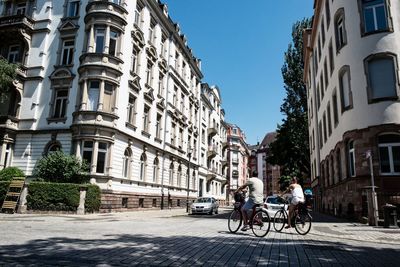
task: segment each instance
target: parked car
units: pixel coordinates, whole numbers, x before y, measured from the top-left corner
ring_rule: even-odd
[[[265,201],[264,206],[264,208],[266,204],[267,211],[270,217],[273,218],[277,210],[284,206],[284,205],[277,195],[272,195],[274,196],[268,196]],[[286,210],[288,208],[287,204],[286,206]]]
[[[209,214],[214,214],[212,213],[218,214],[218,210],[219,206],[218,202],[215,198],[211,197],[200,197],[195,200],[191,206],[191,213],[194,214],[200,214],[204,213]]]

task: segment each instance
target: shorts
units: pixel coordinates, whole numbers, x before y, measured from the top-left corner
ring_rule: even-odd
[[[300,203],[304,203],[304,199],[302,198],[297,197],[293,197],[291,200],[291,204],[296,205],[298,205]]]
[[[248,199],[244,205],[243,205],[242,209],[248,212],[252,210],[255,204],[254,199],[250,198],[248,198]]]

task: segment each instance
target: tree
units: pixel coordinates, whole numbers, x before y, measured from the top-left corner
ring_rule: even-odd
[[[16,70],[18,66],[18,65],[10,63],[5,59],[2,57],[0,57],[0,91],[1,93],[6,92],[8,91],[13,82],[16,78],[17,75]]]
[[[311,19],[304,19],[294,24],[292,30],[292,41],[289,45],[284,57],[285,61],[281,70],[285,86],[286,96],[280,110],[285,116],[281,125],[278,125],[276,140],[271,145],[271,157],[268,158],[268,163],[282,166],[282,176],[280,180],[281,188],[284,188],[288,181],[288,176],[298,176],[302,183],[302,177],[309,177],[310,173],[309,138],[308,129],[307,106],[307,94],[305,85],[303,81],[304,62],[303,61],[303,30],[311,26]]]
[[[88,181],[88,178],[85,172],[88,168],[86,163],[81,161],[80,159],[72,155],[65,154],[61,151],[57,151],[49,154],[40,159],[37,163],[33,171],[33,176],[34,176],[48,182],[67,183],[83,183]]]

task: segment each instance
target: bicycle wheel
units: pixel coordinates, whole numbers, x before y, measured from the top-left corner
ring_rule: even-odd
[[[275,231],[280,232],[282,231],[284,227],[286,222],[286,218],[285,213],[283,210],[279,210],[275,213],[273,223]]]
[[[307,213],[305,214],[299,214],[295,219],[295,229],[299,235],[306,235],[310,230],[311,229],[312,221],[311,216]]]
[[[228,228],[231,233],[236,233],[239,229],[242,223],[242,215],[240,211],[238,210],[233,210],[230,215],[228,221]]]
[[[260,211],[257,211],[252,219],[252,231],[255,236],[259,237],[263,237],[267,235],[270,229],[270,218],[267,212],[263,210],[258,210]]]

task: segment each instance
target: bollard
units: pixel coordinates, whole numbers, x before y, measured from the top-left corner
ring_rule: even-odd
[[[84,215],[85,213],[85,203],[87,188],[87,186],[81,186],[80,189],[80,198],[79,205],[77,210],[77,214],[80,215]]]

